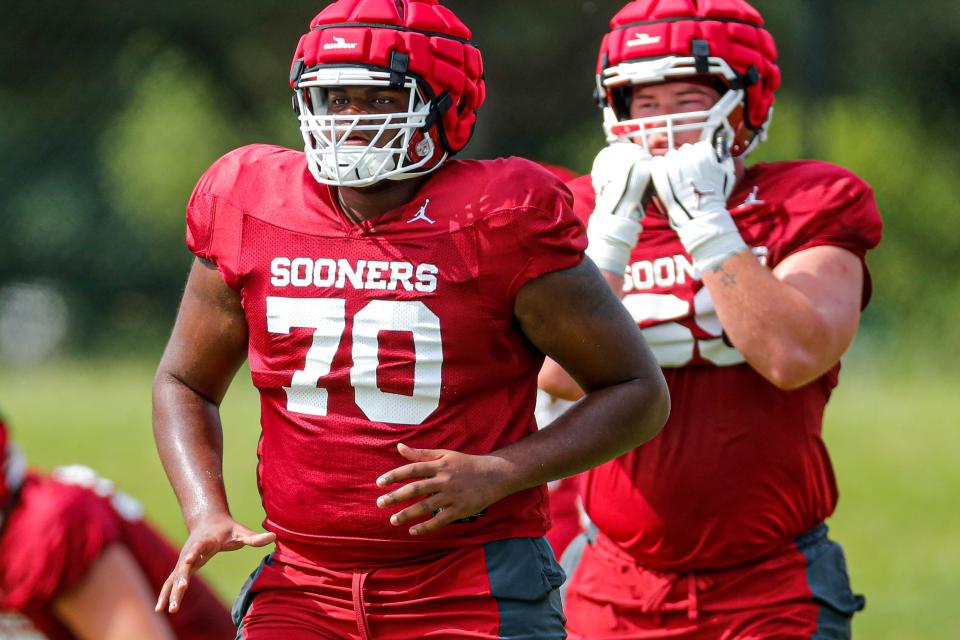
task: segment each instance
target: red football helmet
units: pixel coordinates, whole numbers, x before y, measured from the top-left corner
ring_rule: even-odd
[[[25,460],[17,447],[10,441],[7,426],[0,417],[0,521],[2,521],[3,513],[6,509],[10,494],[16,491],[22,483],[26,470]]]
[[[477,111],[486,96],[481,53],[469,40],[472,32],[450,11],[436,0],[336,0],[312,20],[309,32],[301,37],[292,64],[290,80],[310,171],[320,183],[355,187],[366,186],[384,179],[401,179],[422,175],[436,169],[451,155],[461,151],[473,134]],[[406,112],[372,115],[329,115],[327,108],[327,93],[332,87],[377,86],[409,90],[409,103]],[[352,133],[367,133],[368,145],[347,144]]]
[[[610,22],[611,31],[602,40],[597,69],[598,100],[604,109],[604,128],[609,141],[635,141],[649,148],[647,135],[666,134],[672,149],[675,131],[701,130],[701,140],[714,140],[722,134],[732,156],[740,156],[749,152],[764,138],[771,118],[775,92],[780,85],[776,46],[759,13],[744,0],[634,0],[621,9]],[[630,119],[629,102],[633,86],[690,78],[709,78],[723,96],[710,110],[644,118]]]

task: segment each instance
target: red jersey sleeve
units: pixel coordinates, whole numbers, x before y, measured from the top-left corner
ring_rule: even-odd
[[[596,198],[591,176],[587,174],[568,181],[566,184],[573,196],[573,208],[574,212],[581,221],[586,224],[595,207],[595,200]]]
[[[881,239],[882,223],[874,195],[870,186],[855,174],[834,165],[827,166],[834,171],[815,176],[808,191],[797,196],[813,204],[817,215],[798,216],[799,225],[791,236],[795,239],[788,243],[784,256],[813,246],[828,245],[841,247],[863,259],[868,251],[876,247]]]
[[[478,234],[481,280],[489,292],[501,292],[506,299],[506,308],[512,311],[517,293],[527,282],[547,273],[573,267],[582,261],[586,243],[584,226],[572,211],[572,195],[560,180],[541,167],[531,162],[514,158],[504,161],[503,173],[490,182],[492,189],[504,189],[505,198],[494,192],[483,196],[499,205],[478,224]]]
[[[106,547],[121,540],[121,527],[119,517],[106,500],[85,488],[61,484],[55,480],[30,474],[24,484],[19,501],[12,513],[0,540],[0,609],[19,610],[42,607],[60,593],[78,584]]]
[[[796,182],[784,199],[784,204],[789,215],[782,244],[773,257],[773,266],[792,254],[817,246],[836,246],[851,252],[859,258],[863,266],[864,278],[862,306],[866,306],[872,294],[872,285],[866,261],[866,253],[880,243],[882,229],[882,221],[872,189],[866,182],[847,169],[825,162],[798,161],[784,164],[786,168],[783,173]]]
[[[257,170],[258,159],[273,149],[264,145],[251,145],[234,150],[217,160],[200,178],[188,202],[186,212],[186,243],[190,251],[197,257],[215,263],[225,282],[234,289],[239,289],[238,275],[240,255],[243,209],[241,202],[246,192],[256,187],[259,178]]]

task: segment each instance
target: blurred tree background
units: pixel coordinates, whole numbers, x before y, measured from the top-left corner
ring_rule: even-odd
[[[218,156],[237,145],[258,141],[300,147],[297,123],[289,109],[288,66],[294,43],[321,2],[278,3],[261,0],[149,3],[97,0],[81,3],[5,0],[0,36],[0,361],[25,364],[59,353],[157,353],[172,319],[190,258],[183,245],[183,206],[197,177]],[[960,117],[960,15],[954,0],[923,0],[906,11],[888,0],[755,0],[779,44],[784,77],[770,138],[755,159],[810,157],[839,162],[858,172],[874,186],[886,221],[885,240],[871,259],[877,294],[865,318],[855,357],[894,357],[898,363],[948,366],[960,348],[960,282],[947,267],[960,252],[954,184],[960,172],[960,155],[949,127]],[[609,17],[623,4],[618,0],[451,0],[447,3],[471,26],[486,58],[489,95],[467,157],[522,155],[585,171],[603,142],[592,94],[595,52]]]

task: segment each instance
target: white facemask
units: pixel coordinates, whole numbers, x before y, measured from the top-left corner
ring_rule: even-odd
[[[356,86],[390,87],[390,73],[359,67],[333,67],[304,73],[296,86],[296,97],[306,156],[311,173],[320,183],[349,187],[368,186],[386,179],[398,180],[415,177],[435,170],[442,162],[438,162],[423,171],[417,171],[430,162],[434,155],[435,145],[429,136],[421,136],[414,149],[410,148],[417,133],[425,128],[430,106],[422,97],[413,78],[406,77],[401,87],[408,90],[409,100],[406,111],[384,114],[328,115],[326,95],[330,88]],[[352,134],[358,134],[369,140],[365,145],[348,140]]]

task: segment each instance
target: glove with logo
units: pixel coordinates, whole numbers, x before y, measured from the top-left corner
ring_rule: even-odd
[[[653,160],[652,181],[657,194],[666,209],[670,224],[676,231],[687,252],[693,257],[696,268],[701,272],[719,267],[727,258],[748,249],[726,207],[727,198],[732,191],[735,179],[734,162],[725,149],[721,155],[710,141],[702,141],[695,144],[686,144]]]
[[[631,251],[635,245],[642,227],[641,222],[645,214],[644,197],[650,184],[650,156],[641,146],[631,143],[614,143],[600,151],[594,161],[591,177],[596,196],[595,209],[589,220],[587,228],[588,246],[586,253],[601,269],[620,275],[624,272]]]

